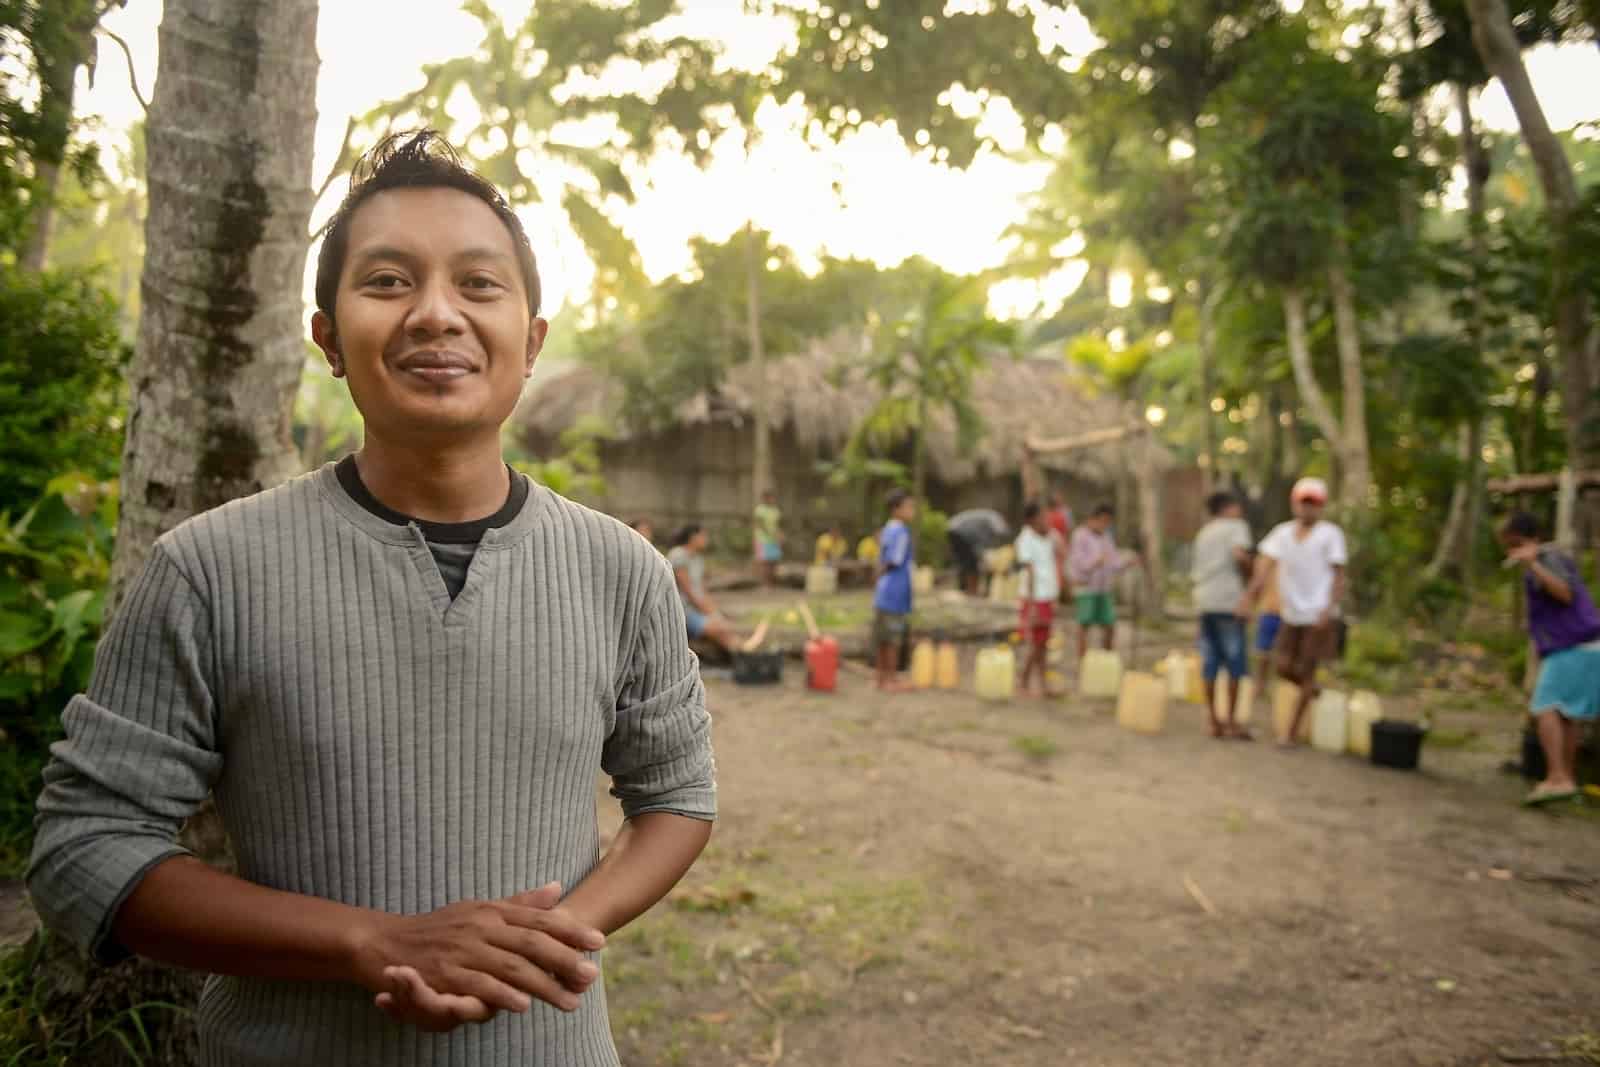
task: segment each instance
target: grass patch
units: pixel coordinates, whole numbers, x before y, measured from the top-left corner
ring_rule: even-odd
[[[1024,735],[1012,739],[1011,744],[1014,749],[1030,759],[1041,760],[1047,759],[1059,753],[1060,749],[1058,744],[1052,738],[1036,735]]]
[[[1449,730],[1435,727],[1426,734],[1424,742],[1428,747],[1448,749],[1465,749],[1476,747],[1482,737],[1476,730]]]
[[[62,1067],[89,1062],[125,1063],[137,1067],[171,1062],[181,1041],[178,1031],[191,1011],[176,1001],[188,1002],[193,993],[165,971],[153,981],[140,981],[151,972],[150,965],[128,965],[108,973],[117,977],[92,979],[87,992],[80,988],[57,988],[58,982],[43,975],[41,964],[47,952],[48,938],[38,937],[0,958],[0,1064],[36,1067]]]

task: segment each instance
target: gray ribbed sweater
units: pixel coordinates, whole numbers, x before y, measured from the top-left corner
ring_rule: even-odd
[[[716,814],[710,723],[671,573],[657,552],[626,527],[533,484],[524,508],[508,525],[486,532],[460,594],[452,602],[418,528],[392,525],[363,509],[341,488],[332,466],[197,517],[162,537],[101,642],[90,687],[63,713],[67,733],[46,773],[28,887],[45,922],[108,960],[122,953],[109,934],[116,909],[151,865],[181,852],[174,840],[181,823],[213,789],[245,878],[263,885],[396,913],[419,913],[465,899],[498,899],[555,880],[571,889],[594,867],[599,853],[594,787],[603,767],[627,816],[662,810],[710,820]],[[570,1016],[545,1005],[441,1036],[390,1022],[357,986],[211,978],[199,1007],[204,1060],[213,1067],[359,1065],[615,1065],[602,981]]]

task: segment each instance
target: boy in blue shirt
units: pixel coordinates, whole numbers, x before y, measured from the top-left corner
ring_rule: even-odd
[[[902,691],[905,687],[897,678],[899,650],[909,632],[909,619],[912,606],[912,574],[914,555],[909,523],[915,513],[915,499],[904,489],[895,489],[889,493],[886,501],[890,517],[880,534],[874,609],[873,641],[876,649],[877,685],[879,689],[890,692]]]

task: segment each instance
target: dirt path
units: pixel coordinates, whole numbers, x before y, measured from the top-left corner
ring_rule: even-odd
[[[1520,782],[1494,775],[1484,754],[1427,755],[1424,774],[1385,771],[1352,759],[1202,738],[1199,708],[1190,708],[1154,740],[1120,732],[1105,706],[983,705],[967,694],[920,694],[881,701],[853,673],[834,697],[805,693],[794,670],[783,689],[759,691],[713,682],[723,817],[711,850],[672,900],[616,940],[607,962],[613,1017],[627,1064],[1044,1064],[1475,1065],[1565,1039],[1576,1049],[1600,1027],[1600,823],[1580,812],[1559,816],[1519,810]],[[1499,732],[1515,734],[1516,714],[1500,714]]]

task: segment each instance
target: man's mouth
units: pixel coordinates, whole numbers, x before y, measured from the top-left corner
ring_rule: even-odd
[[[463,354],[449,351],[432,351],[415,353],[403,358],[397,365],[401,371],[433,384],[448,382],[476,372],[474,362]]]

